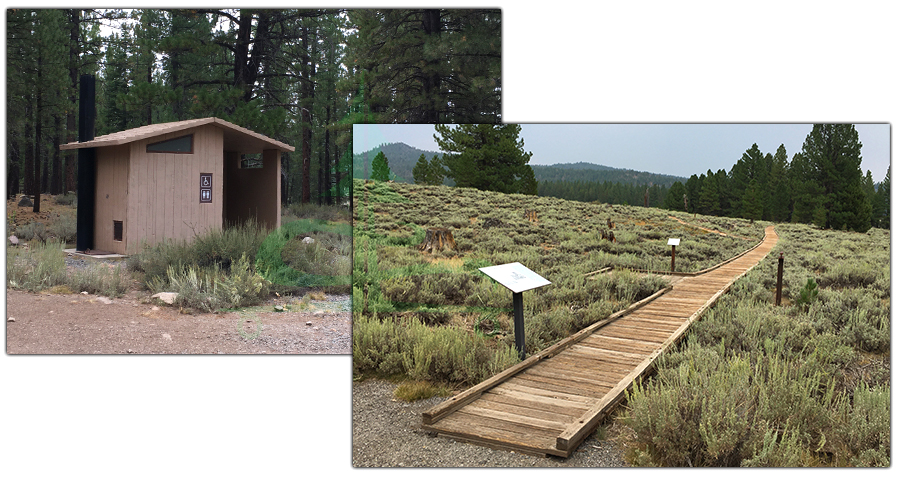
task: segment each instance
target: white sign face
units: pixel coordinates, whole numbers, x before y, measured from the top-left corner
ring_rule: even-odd
[[[669,238],[668,241],[667,245],[671,245],[676,246],[680,244],[680,239],[674,238]]]
[[[551,284],[550,282],[518,262],[508,264],[479,268],[485,274],[505,287],[516,293]]]

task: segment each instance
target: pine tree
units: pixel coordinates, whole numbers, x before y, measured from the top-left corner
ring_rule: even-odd
[[[822,205],[825,211],[824,228],[849,229],[864,232],[869,229],[871,217],[871,205],[866,198],[862,185],[861,158],[860,152],[862,145],[853,124],[815,124],[803,145],[803,152],[815,170],[818,181],[824,188],[824,201]]]
[[[692,213],[698,213],[699,198],[701,189],[701,180],[696,174],[692,174],[686,182],[685,185],[685,192],[687,196],[688,207],[687,212]]]
[[[701,187],[698,203],[698,212],[709,215],[717,215],[721,213],[720,200],[720,194],[717,177],[709,169]]]
[[[506,193],[537,194],[537,185],[532,168],[528,164],[532,153],[524,151],[524,141],[518,137],[522,127],[514,124],[505,125],[483,124],[461,124],[452,128],[438,123],[435,128],[439,135],[436,139],[438,145],[444,154],[443,161],[447,171],[446,176],[454,180],[457,186]]]
[[[876,207],[877,197],[877,191],[871,171],[868,169],[862,181],[861,186],[868,202],[870,205],[870,225],[876,226],[878,212]]]
[[[444,176],[440,155],[434,155],[429,163],[424,154],[421,154],[412,171],[413,175],[414,183],[426,185],[440,185],[443,181]]]
[[[348,11],[349,19],[358,27],[357,34],[348,40],[349,57],[358,67],[355,76],[363,86],[362,96],[373,120],[380,122],[427,123],[467,123],[500,122],[500,11],[496,9],[475,9],[455,10],[445,9],[385,10],[365,9]]]
[[[881,228],[890,229],[890,166],[889,166],[884,180],[879,184],[878,191],[875,197],[873,207],[873,216],[875,219],[873,225]]]
[[[684,211],[684,197],[686,190],[680,181],[676,181],[669,189],[665,199],[664,206],[666,209],[676,211]]]
[[[372,171],[370,177],[371,180],[385,182],[390,179],[390,172],[389,163],[383,152],[380,151],[373,160],[371,165],[372,167]]]
[[[790,219],[791,205],[791,195],[789,187],[787,183],[788,177],[788,162],[786,149],[781,143],[775,154],[769,176],[767,189],[771,192],[767,209],[769,213],[768,219],[778,222],[783,221],[787,221]]]
[[[745,191],[743,199],[743,212],[745,218],[753,220],[761,220],[763,216],[763,195],[760,187],[757,178],[753,178]]]

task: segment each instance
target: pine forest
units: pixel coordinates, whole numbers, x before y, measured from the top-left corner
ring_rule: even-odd
[[[96,75],[96,136],[146,125],[215,116],[294,146],[296,151],[282,155],[282,195],[284,203],[344,203],[350,191],[352,124],[406,122],[500,122],[500,9],[347,10],[343,9],[258,10],[254,9],[146,9],[124,10],[72,9],[11,9],[7,11],[7,198],[23,193],[35,197],[35,213],[40,209],[40,193],[55,195],[77,190],[75,152],[61,152],[58,145],[77,140],[78,85],[81,74]]]

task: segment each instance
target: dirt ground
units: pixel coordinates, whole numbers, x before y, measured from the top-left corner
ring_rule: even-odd
[[[175,308],[147,303],[147,292],[131,292],[122,298],[110,299],[95,295],[75,294],[71,295],[39,294],[7,289],[6,302],[6,354],[350,354],[351,324],[348,295],[328,297],[327,301],[315,302],[308,312],[275,312],[273,308],[276,302],[235,312],[186,314]]]

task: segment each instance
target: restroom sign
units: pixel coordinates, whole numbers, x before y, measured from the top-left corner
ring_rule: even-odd
[[[200,173],[200,203],[212,203],[212,173]]]

